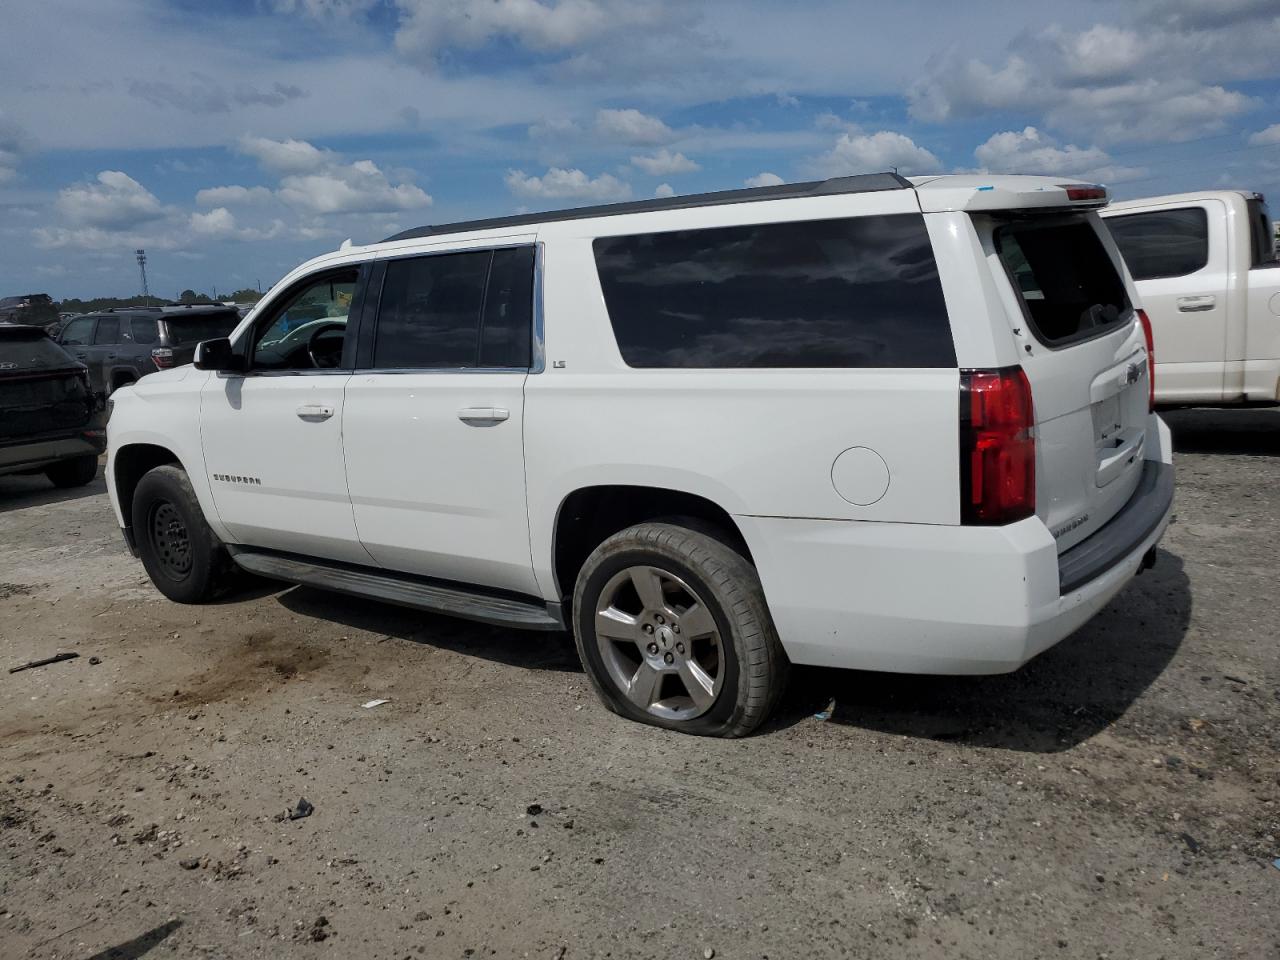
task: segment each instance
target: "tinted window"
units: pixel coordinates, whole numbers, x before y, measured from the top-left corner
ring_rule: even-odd
[[[532,246],[494,251],[485,300],[481,329],[479,366],[484,367],[527,368],[531,361],[534,250]]]
[[[378,313],[372,365],[377,368],[446,369],[484,367],[525,368],[530,364],[533,261],[532,247],[506,250],[470,252],[394,260],[387,264]]]
[[[233,331],[239,322],[240,316],[234,310],[222,313],[202,314],[165,317],[164,322],[167,333],[167,342],[173,344],[189,344],[211,339],[226,337]]]
[[[70,345],[83,345],[88,343],[92,334],[95,318],[86,317],[71,320],[62,331],[60,338],[62,343]]]
[[[921,215],[895,215],[670,232],[596,239],[593,248],[606,303],[622,357],[632,367],[733,368],[738,367],[945,367],[957,365],[950,327],[931,247]]]
[[[119,317],[104,317],[99,320],[94,336],[94,344],[114,344],[120,341],[120,328]]]
[[[1248,200],[1251,235],[1252,255],[1252,266],[1274,266],[1276,260],[1275,241],[1272,224],[1265,203],[1257,199]]]
[[[1199,207],[1110,217],[1106,222],[1135,281],[1182,276],[1201,270],[1208,263],[1208,228],[1206,211]]]
[[[140,344],[153,344],[159,339],[158,322],[155,318],[134,316],[131,320],[130,328],[134,342]]]
[[[1044,223],[1025,221],[998,228],[995,235],[997,248],[1023,303],[1033,332],[1046,344],[1054,345],[1094,336],[1121,324],[1130,306],[1122,278],[1089,220],[1055,221]]]

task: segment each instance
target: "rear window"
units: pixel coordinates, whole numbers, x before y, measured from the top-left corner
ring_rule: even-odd
[[[159,340],[158,321],[151,317],[135,317],[130,320],[130,328],[133,341],[138,344],[153,344]]]
[[[76,366],[76,361],[51,339],[41,336],[16,336],[0,333],[0,375],[8,373],[19,373],[70,368]]]
[[[1196,272],[1207,265],[1209,252],[1207,213],[1202,206],[1110,217],[1105,220],[1134,279],[1143,280],[1184,276]]]
[[[167,342],[173,344],[185,344],[226,337],[234,330],[239,321],[239,315],[233,311],[222,313],[187,316],[172,316],[163,318],[167,334]]]
[[[593,245],[601,285],[618,346],[627,365],[639,368],[798,368],[955,367],[957,360],[935,261],[922,216],[915,214],[758,225],[600,238]]]
[[[1130,305],[1121,276],[1089,220],[1037,222],[1029,220],[1007,224],[995,232],[996,246],[1021,301],[1030,327],[1040,341],[1049,346],[1058,346],[1100,335],[1124,323]]]

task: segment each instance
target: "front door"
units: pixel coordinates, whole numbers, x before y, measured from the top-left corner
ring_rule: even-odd
[[[360,539],[374,560],[389,569],[528,594],[538,593],[531,562],[524,477],[523,402],[532,349],[534,247],[526,245],[387,260],[374,332],[348,387],[343,422],[348,484]]]
[[[1225,396],[1229,268],[1227,247],[1225,205],[1217,199],[1188,203],[1163,205],[1108,217],[1106,223],[1121,250],[1153,327],[1157,400],[1164,403],[1221,401]]]
[[[342,416],[355,342],[347,342],[347,317],[360,280],[355,267],[306,278],[283,292],[236,347],[247,357],[246,373],[211,376],[201,396],[201,436],[210,485],[220,519],[232,534],[243,544],[348,562],[370,563],[357,537],[346,482],[342,444]]]

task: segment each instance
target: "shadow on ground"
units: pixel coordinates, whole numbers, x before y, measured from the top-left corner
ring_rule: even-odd
[[[1161,549],[1156,567],[1139,577],[1082,629],[1012,674],[987,677],[916,676],[798,667],[774,725],[782,728],[804,720],[836,700],[832,722],[898,736],[1040,753],[1064,751],[1094,736],[1120,718],[1165,669],[1182,642],[1190,622],[1191,594],[1181,559]]]
[[[55,487],[44,475],[0,477],[0,514],[15,510],[81,499],[106,493],[105,480],[100,469],[94,481],[83,487],[64,489]]]
[[[581,668],[572,638],[568,633],[517,630],[491,626],[396,606],[376,601],[344,596],[301,586],[285,592],[278,599],[283,606],[298,615],[340,623],[352,628],[450,650],[467,655],[527,669],[579,672]]]
[[[166,939],[182,925],[182,921],[175,919],[160,925],[133,939],[95,954],[87,960],[138,960]]]
[[[1263,456],[1280,456],[1280,408],[1248,409],[1215,409],[1203,408],[1165,411],[1161,414],[1171,428],[1175,452]]]

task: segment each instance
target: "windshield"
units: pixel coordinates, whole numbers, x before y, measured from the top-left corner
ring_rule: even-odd
[[[1054,219],[1041,222],[1034,220],[1019,221],[1000,227],[995,234],[996,246],[1036,336],[1048,346],[1057,346],[1098,335],[1121,324],[1131,307],[1121,276],[1089,219]]]
[[[233,311],[215,313],[167,317],[163,318],[167,333],[167,341],[172,344],[194,343],[228,336],[239,322],[239,315]]]

